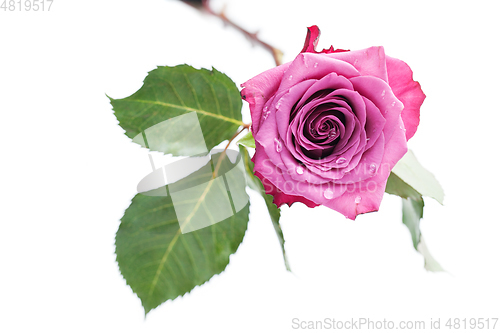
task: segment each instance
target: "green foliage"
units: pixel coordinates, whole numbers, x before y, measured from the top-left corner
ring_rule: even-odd
[[[266,194],[262,182],[254,174],[253,170],[254,164],[251,160],[249,155],[246,149],[240,146],[240,151],[245,167],[246,174],[249,187],[262,195],[265,201],[266,206],[268,210],[270,217],[281,247],[286,268],[289,272],[291,269],[287,257],[285,249],[285,242],[283,233],[279,222],[280,216],[280,211],[278,207],[273,203],[273,196]]]
[[[195,172],[180,180],[167,186],[136,195],[122,218],[116,237],[117,262],[124,278],[141,300],[146,313],[166,301],[184,294],[224,270],[229,261],[229,256],[236,251],[244,236],[248,224],[249,205],[245,187],[243,163],[232,163],[225,152],[212,156],[210,162]],[[122,99],[110,99],[119,123],[130,138],[148,148],[170,154],[188,156],[204,154],[223,141],[231,138],[241,125],[241,99],[237,87],[227,76],[215,70],[198,70],[186,65],[173,67],[159,67],[149,73],[140,89],[130,96]]]
[[[405,199],[410,198],[417,201],[421,199],[421,194],[415,190],[410,186],[403,181],[395,174],[392,171],[388,179],[385,191],[386,193],[393,194]]]
[[[422,167],[415,157],[411,150],[395,165],[388,179],[385,192],[402,197],[402,220],[409,230],[411,235],[414,248],[423,255],[425,262],[425,268],[430,271],[444,271],[439,263],[433,258],[426,245],[420,231],[420,221],[423,217],[424,201],[422,196],[428,196],[433,198],[442,204],[444,197],[444,192],[434,176],[428,171]]]
[[[411,150],[410,149],[395,166],[391,172],[421,195],[433,198],[443,205],[444,195],[444,191],[432,173],[422,167]]]
[[[110,99],[117,118],[126,135],[132,138],[149,128],[166,120],[193,112],[197,115],[208,151],[223,141],[230,139],[242,123],[241,118],[241,110],[242,104],[240,95],[235,83],[225,75],[214,69],[210,71],[205,69],[198,70],[185,64],[174,67],[159,67],[149,73],[140,89],[130,96],[122,99]],[[162,152],[180,156],[188,156],[189,146],[180,144],[181,140],[171,140]]]
[[[403,211],[402,216],[403,224],[405,224],[409,230],[411,234],[413,244],[415,249],[418,250],[418,245],[421,241],[420,220],[423,216],[424,202],[421,197],[417,200],[415,200],[410,198],[402,200],[402,209]]]
[[[420,221],[423,216],[424,203],[422,199],[416,200],[410,199],[402,199],[403,203],[403,223],[409,228],[412,238],[414,248],[423,255],[425,262],[425,268],[426,270],[435,272],[444,271],[440,264],[433,257],[428,249],[420,230]]]
[[[238,144],[251,148],[255,148],[255,141],[252,132],[249,131],[247,134],[238,141]]]
[[[244,236],[248,224],[249,205],[244,183],[242,187],[230,189],[225,187],[220,175],[226,177],[226,186],[237,179],[244,180],[243,171],[229,161],[226,155],[221,153],[211,163],[177,182],[167,186],[168,196],[147,196],[152,193],[137,194],[123,216],[116,238],[116,248],[117,260],[122,274],[132,289],[141,300],[146,313],[166,301],[182,295],[207,281],[215,274],[222,272],[229,262],[229,256],[236,251]],[[218,223],[216,216],[223,209],[224,199],[221,189],[233,198],[232,209],[235,213]],[[186,226],[196,218],[207,219],[209,226],[186,233]],[[174,191],[188,191],[201,187],[202,194],[198,196],[187,195],[179,200]],[[185,218],[179,218],[179,213],[183,210],[191,213]],[[217,164],[221,164],[218,171],[214,173]]]

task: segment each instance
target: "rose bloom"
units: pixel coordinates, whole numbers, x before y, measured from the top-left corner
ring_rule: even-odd
[[[380,205],[391,170],[407,151],[407,140],[413,136],[418,126],[420,107],[425,97],[418,82],[413,81],[411,68],[402,61],[385,55],[383,47],[373,47],[356,51],[335,50],[331,49],[316,52],[315,47],[319,37],[319,28],[309,27],[304,49],[293,61],[271,69],[262,73],[242,84],[242,98],[249,103],[252,121],[251,129],[255,138],[256,148],[253,158],[255,175],[263,182],[266,193],[274,196],[274,203],[278,206],[300,202],[310,207],[324,205],[353,219],[359,214],[378,210]]]

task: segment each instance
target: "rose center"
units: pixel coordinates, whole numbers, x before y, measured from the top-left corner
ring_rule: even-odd
[[[335,109],[336,105],[329,103],[318,106],[311,111],[306,120],[303,129],[303,136],[315,146],[308,149],[302,149],[303,153],[310,158],[319,159],[323,158],[331,154],[334,149],[337,142],[341,139],[343,131],[345,118],[343,114]]]

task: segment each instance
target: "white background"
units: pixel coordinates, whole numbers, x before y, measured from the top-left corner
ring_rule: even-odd
[[[249,227],[244,240],[225,271],[185,296],[161,305],[145,318],[139,301],[120,275],[114,256],[114,237],[120,218],[135,194],[138,181],[151,171],[147,151],[132,143],[119,126],[106,96],[124,98],[139,89],[147,72],[159,65],[189,64],[198,67],[214,67],[230,76],[238,85],[274,65],[272,56],[217,20],[176,1],[152,0],[54,1],[50,12],[0,12],[1,207],[0,212],[0,332],[290,332],[293,318],[308,320],[367,318],[374,320],[425,320],[441,318],[442,331],[447,318],[500,317],[500,248],[498,130],[500,123],[498,96],[500,76],[497,7],[495,1],[413,1],[241,1],[219,0],[212,4],[218,10],[226,3],[226,14],[251,31],[259,30],[262,39],[285,51],[285,61],[291,61],[302,48],[307,26],[316,24],[323,30],[319,46],[354,50],[383,44],[387,53],[410,64],[427,97],[421,110],[421,125],[409,144],[422,164],[436,175],[446,193],[444,207],[428,198],[422,228],[429,248],[448,273],[432,274],[424,270],[422,257],[413,250],[409,232],[400,221],[400,199],[386,195],[379,212],[360,216],[353,222],[326,208],[308,209],[299,204],[283,209],[282,223],[293,273],[286,273],[277,240],[261,199],[253,194]]]

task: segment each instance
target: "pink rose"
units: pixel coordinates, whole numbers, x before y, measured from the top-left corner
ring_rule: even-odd
[[[304,48],[293,61],[262,73],[242,84],[242,96],[250,105],[252,121],[252,130],[256,143],[256,151],[253,158],[255,175],[263,182],[266,193],[274,195],[274,203],[278,206],[300,202],[310,207],[324,205],[353,219],[359,214],[378,210],[391,170],[407,151],[407,140],[413,136],[418,126],[420,107],[425,97],[418,82],[413,81],[411,68],[402,61],[385,55],[383,47],[373,47],[356,51],[335,50],[331,48],[318,53],[314,50],[319,36],[319,29],[314,26],[309,28]]]

